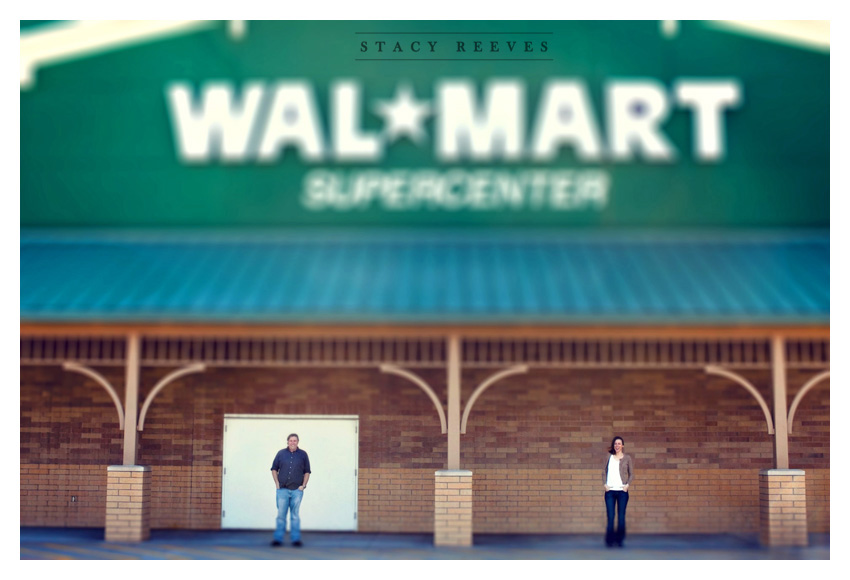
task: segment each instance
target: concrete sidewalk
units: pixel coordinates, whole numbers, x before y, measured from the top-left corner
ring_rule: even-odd
[[[270,547],[271,531],[220,531],[154,530],[149,541],[141,543],[106,543],[103,528],[40,528],[20,527],[20,560],[269,560],[292,559],[315,560],[603,560],[614,559],[637,560],[830,560],[829,534],[811,534],[809,547],[800,548],[761,548],[755,535],[633,535],[628,537],[625,548],[605,548],[601,535],[475,535],[474,546],[467,548],[434,547],[431,534],[397,534],[306,532],[303,536],[304,547]]]

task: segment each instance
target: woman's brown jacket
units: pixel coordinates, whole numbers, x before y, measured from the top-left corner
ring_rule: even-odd
[[[630,484],[634,477],[633,462],[629,454],[624,454],[624,456],[620,461],[619,468],[620,478],[624,486]],[[606,454],[603,470],[603,483],[607,483],[608,467],[610,458],[612,454]]]

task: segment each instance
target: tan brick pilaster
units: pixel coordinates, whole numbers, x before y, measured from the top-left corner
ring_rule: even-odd
[[[435,511],[434,544],[438,546],[472,546],[472,472],[467,470],[443,470],[435,472]]]
[[[107,494],[105,528],[105,541],[124,542],[138,542],[148,540],[150,536],[151,496],[151,470],[150,466],[119,465],[108,466],[107,479]]]
[[[759,471],[760,542],[763,546],[808,546],[806,503],[805,471],[790,469],[772,469]]]

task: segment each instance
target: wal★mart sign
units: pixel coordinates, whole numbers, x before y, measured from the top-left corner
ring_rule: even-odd
[[[588,163],[645,161],[651,163],[671,163],[680,155],[661,128],[674,106],[690,111],[693,119],[692,157],[699,162],[716,163],[725,156],[724,115],[728,109],[741,105],[741,87],[735,80],[678,80],[670,90],[655,80],[612,80],[605,85],[605,135],[601,130],[585,84],[573,79],[551,80],[544,86],[532,125],[526,128],[526,94],[523,82],[510,79],[491,80],[484,88],[483,104],[477,101],[475,84],[470,80],[437,81],[432,100],[417,100],[409,84],[397,85],[393,100],[373,102],[371,107],[384,122],[383,132],[363,128],[361,84],[341,79],[330,87],[328,127],[323,126],[315,92],[307,81],[250,82],[239,93],[228,83],[207,83],[196,99],[189,83],[175,82],[166,91],[179,157],[184,163],[272,164],[282,159],[287,148],[295,149],[304,163],[380,163],[388,146],[403,136],[418,144],[426,140],[424,120],[434,117],[434,156],[438,162],[546,162],[554,159],[562,148],[571,147],[579,161]],[[433,170],[356,171],[349,173],[324,169],[307,172],[303,181],[302,206],[309,211],[366,209],[375,206],[388,210],[542,210],[605,209],[611,178],[599,169],[582,170],[466,171],[457,169],[441,173]]]
[[[519,80],[501,79],[486,83],[483,103],[477,102],[475,83],[465,80],[444,80],[436,83],[432,102],[416,100],[409,85],[398,85],[394,100],[373,102],[374,109],[386,120],[384,133],[362,129],[362,85],[352,80],[340,80],[330,87],[329,141],[320,118],[315,92],[308,81],[248,82],[239,93],[228,83],[206,83],[196,99],[191,84],[176,81],[166,91],[179,157],[187,163],[234,162],[272,163],[282,157],[285,146],[295,147],[306,162],[379,162],[387,145],[404,134],[419,142],[423,136],[425,118],[435,117],[434,155],[438,161],[547,161],[555,157],[561,147],[573,147],[578,158],[585,162],[645,160],[649,162],[672,162],[678,153],[661,128],[675,106],[693,113],[693,158],[703,162],[716,162],[724,158],[724,113],[742,103],[742,89],[736,80],[677,80],[670,90],[654,79],[609,81],[605,87],[605,117],[607,132],[603,137],[584,82],[569,79],[551,80],[545,85],[531,127],[525,127],[525,85]]]
[[[829,228],[829,53],[726,32],[698,21],[680,23],[673,36],[650,21],[457,22],[253,21],[239,34],[223,23],[208,23],[193,31],[40,68],[36,84],[21,92],[21,225],[28,227],[259,227],[384,228],[432,227],[625,228]]]

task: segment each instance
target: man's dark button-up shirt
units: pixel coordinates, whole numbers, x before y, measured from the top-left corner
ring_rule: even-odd
[[[284,488],[294,490],[301,486],[303,482],[304,473],[311,473],[310,465],[308,456],[306,452],[300,449],[291,452],[288,447],[279,451],[275,457],[271,469],[273,471],[278,471],[278,481],[282,490]]]

